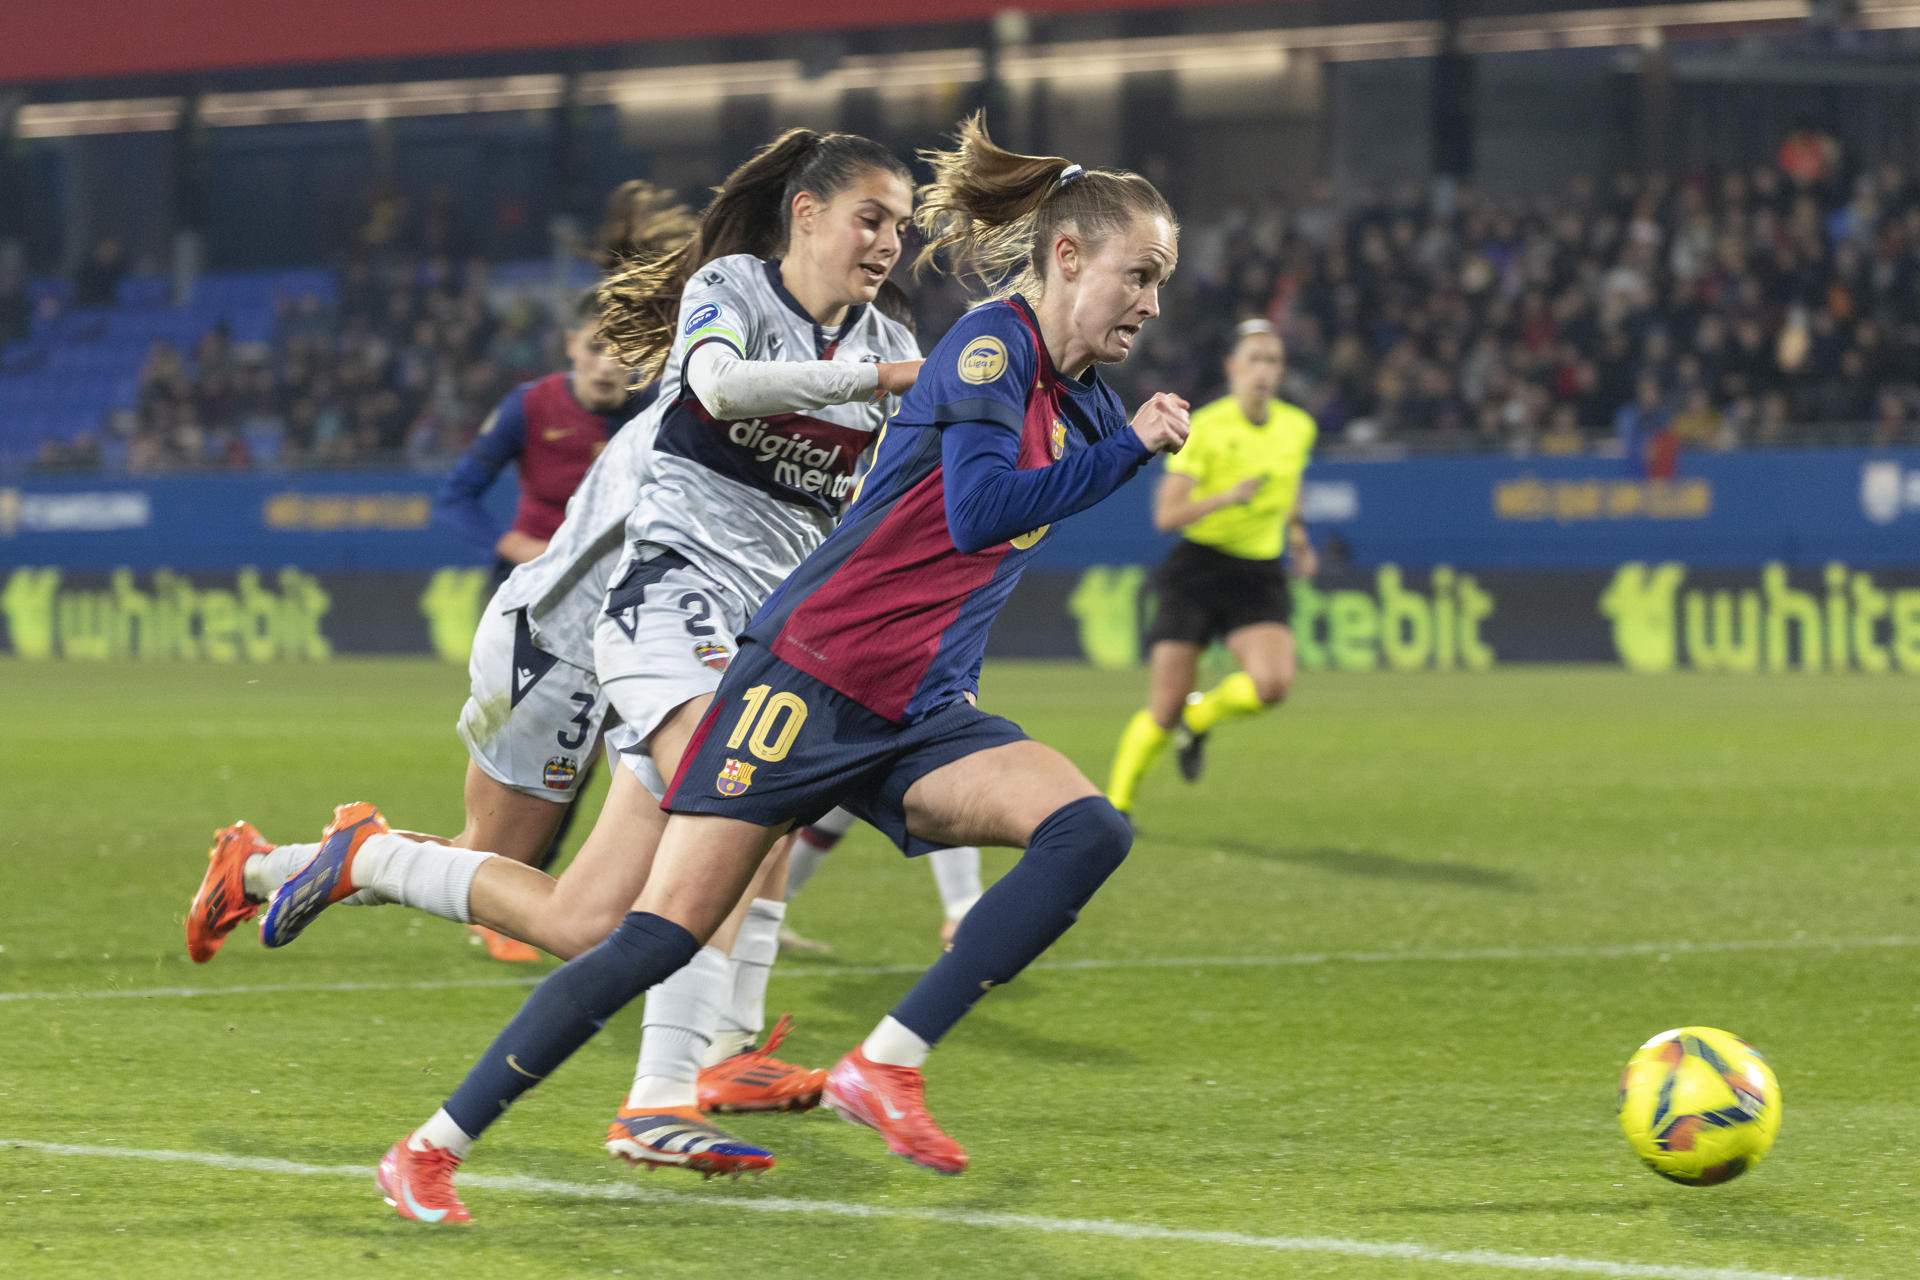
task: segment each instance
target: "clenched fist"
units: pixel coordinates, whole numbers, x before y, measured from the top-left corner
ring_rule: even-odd
[[[1189,403],[1175,394],[1162,392],[1154,395],[1139,409],[1131,423],[1131,429],[1150,452],[1178,452],[1186,441],[1189,433]]]
[[[877,365],[878,392],[903,397],[914,385],[924,361],[916,359],[908,361],[884,362]]]

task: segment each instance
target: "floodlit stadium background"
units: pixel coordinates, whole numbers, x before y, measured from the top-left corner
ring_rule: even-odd
[[[1078,0],[659,4],[574,0],[5,0],[0,11],[0,1276],[513,1276],[1218,1276],[1377,1280],[1525,1273],[1649,1280],[1908,1280],[1913,1275],[1914,1029],[1913,802],[1920,678],[1920,0],[1269,0]],[[1129,861],[1044,963],[994,995],[934,1059],[928,1097],[976,1162],[956,1181],[881,1159],[871,1135],[815,1116],[739,1117],[782,1161],[762,1186],[633,1179],[599,1148],[638,1030],[628,1013],[497,1130],[462,1178],[476,1230],[425,1237],[381,1207],[368,1168],[449,1087],[542,972],[489,962],[456,926],[394,909],[332,912],[295,947],[268,953],[241,931],[210,966],[187,961],[180,926],[211,828],[244,816],[276,840],[311,840],[339,801],[376,799],[399,827],[457,832],[464,753],[453,731],[493,555],[435,521],[433,500],[453,462],[509,387],[562,367],[559,325],[586,284],[609,192],[640,177],[692,200],[783,127],[853,129],[909,155],[978,107],[1010,146],[1150,174],[1183,220],[1180,270],[1117,387],[1213,398],[1232,326],[1265,315],[1287,339],[1287,395],[1321,424],[1301,508],[1323,565],[1293,590],[1301,673],[1284,707],[1216,730],[1202,781],[1149,775]],[[993,634],[982,699],[1101,778],[1143,694],[1155,471],[1051,532]],[[940,913],[924,869],[856,830],[792,908],[833,957],[784,956],[770,990],[797,1027],[781,1056],[830,1063],[929,961]],[[1670,1188],[1636,1166],[1613,1121],[1619,1067],[1648,1035],[1704,1021],[1759,1043],[1788,1099],[1780,1146],[1755,1173],[1713,1192]],[[906,281],[928,347],[966,300],[933,279]],[[516,495],[511,472],[487,499],[504,528]]]
[[[1323,589],[1353,592],[1340,609],[1309,595],[1302,633],[1308,667],[1552,661],[1915,670],[1920,552],[1920,5],[1739,0],[1684,4],[1042,4],[1020,12],[956,0],[877,28],[855,7],[754,5],[668,15],[590,4],[465,6],[457,23],[432,3],[333,6],[325,23],[241,3],[135,5],[81,42],[50,41],[58,7],[29,1],[0,18],[0,563],[19,584],[0,646],[31,656],[196,651],[191,627],[70,631],[49,611],[63,592],[121,592],[124,609],[235,581],[247,564],[293,618],[312,589],[333,602],[312,636],[334,652],[462,650],[484,552],[433,526],[427,498],[502,391],[559,364],[556,316],[583,283],[604,197],[636,176],[694,197],[760,141],[788,125],[852,128],[909,151],[978,106],[1009,145],[1147,172],[1168,190],[1184,222],[1183,260],[1164,321],[1114,378],[1131,399],[1165,386],[1199,400],[1218,392],[1225,333],[1248,314],[1275,318],[1289,341],[1288,395],[1319,418],[1323,442],[1304,512],[1331,552]],[[1064,532],[996,639],[1002,654],[1131,663],[1138,573],[1165,545],[1146,528],[1144,484]],[[1436,646],[1394,603],[1465,590],[1468,574],[1489,615],[1455,646]],[[1747,640],[1683,621],[1691,591],[1753,601],[1780,626]],[[1878,616],[1823,643],[1808,611],[1858,582]],[[915,287],[922,332],[935,336],[964,301],[949,284]],[[296,626],[254,653],[310,651]]]

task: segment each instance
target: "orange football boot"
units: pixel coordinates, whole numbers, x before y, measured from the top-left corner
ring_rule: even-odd
[[[964,1148],[943,1132],[925,1108],[923,1073],[918,1069],[872,1062],[858,1047],[844,1056],[829,1072],[823,1099],[843,1120],[876,1129],[894,1154],[939,1173],[953,1175],[963,1172],[969,1163]]]
[[[489,956],[494,960],[509,963],[527,963],[539,960],[542,953],[533,946],[483,925],[469,923],[466,928],[476,941],[484,946]]]
[[[453,1188],[453,1174],[462,1161],[460,1157],[445,1149],[429,1146],[423,1151],[413,1150],[403,1138],[386,1153],[376,1170],[376,1181],[389,1205],[393,1206],[402,1219],[433,1225],[469,1224],[471,1216]]]
[[[698,1100],[701,1111],[726,1112],[805,1111],[818,1106],[828,1073],[821,1069],[806,1069],[773,1058],[772,1053],[791,1031],[792,1017],[782,1014],[762,1045],[745,1049],[698,1073]]]
[[[214,832],[215,841],[208,855],[209,865],[193,898],[185,922],[187,948],[192,961],[204,964],[212,959],[233,929],[256,916],[262,904],[246,894],[244,875],[246,861],[250,856],[271,852],[276,846],[266,841],[251,824],[243,820]]]

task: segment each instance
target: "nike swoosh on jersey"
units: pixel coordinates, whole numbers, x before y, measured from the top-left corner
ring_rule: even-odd
[[[546,442],[555,442],[566,438],[574,434],[574,428],[549,428],[542,431],[542,439]]]

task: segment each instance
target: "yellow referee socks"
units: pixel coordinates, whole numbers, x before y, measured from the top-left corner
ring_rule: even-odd
[[[1119,741],[1107,790],[1108,800],[1123,813],[1131,810],[1140,781],[1164,749],[1171,735],[1157,724],[1147,710],[1141,709],[1130,719]]]
[[[1183,721],[1188,730],[1197,735],[1206,733],[1223,721],[1259,713],[1265,706],[1259,698],[1252,678],[1244,672],[1236,672],[1224,679],[1210,691],[1184,708]]]

